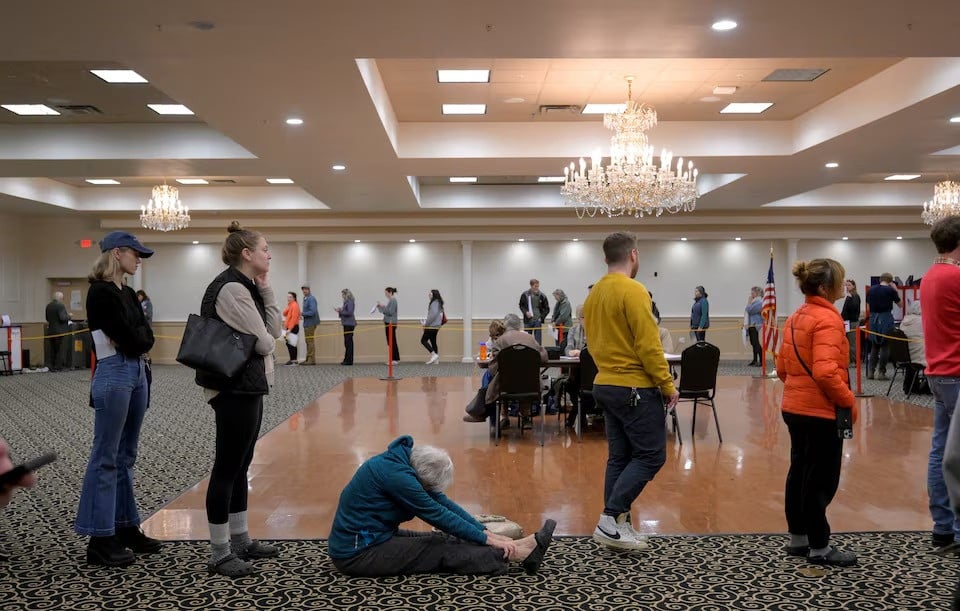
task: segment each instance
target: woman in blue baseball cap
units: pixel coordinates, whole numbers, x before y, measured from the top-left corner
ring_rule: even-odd
[[[143,534],[133,488],[133,468],[136,458],[140,431],[148,403],[148,390],[145,368],[145,355],[154,345],[154,337],[135,293],[124,281],[125,276],[135,274],[142,259],[152,256],[154,251],[144,246],[130,233],[115,230],[101,241],[101,253],[88,277],[90,284],[86,301],[88,321],[94,343],[97,362],[91,385],[91,403],[94,410],[94,431],[92,448],[83,483],[75,526],[76,533],[90,536],[86,554],[88,564],[107,566],[127,566],[136,560],[134,554],[158,552],[162,543]]]

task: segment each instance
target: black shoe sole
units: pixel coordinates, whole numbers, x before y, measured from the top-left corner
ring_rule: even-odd
[[[88,565],[97,566],[101,566],[113,568],[120,568],[128,566],[132,564],[136,561],[135,556],[131,556],[128,558],[118,559],[114,559],[102,556],[94,552],[88,550],[86,558]]]

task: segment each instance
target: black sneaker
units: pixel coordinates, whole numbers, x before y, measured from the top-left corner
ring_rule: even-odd
[[[163,546],[162,541],[146,536],[139,527],[124,527],[116,529],[116,537],[119,543],[129,549],[136,554],[146,554],[158,552]]]
[[[116,567],[122,567],[130,565],[135,561],[135,557],[132,551],[123,546],[118,540],[116,536],[105,536],[103,537],[91,537],[87,549],[86,555],[88,564],[99,566]]]
[[[936,547],[943,547],[954,543],[954,539],[955,537],[953,533],[939,533],[933,532],[931,536],[932,544]]]

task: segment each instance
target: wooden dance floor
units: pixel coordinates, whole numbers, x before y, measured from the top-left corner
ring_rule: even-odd
[[[521,439],[514,425],[497,447],[489,438],[487,425],[462,423],[463,407],[474,394],[477,378],[410,378],[392,382],[363,378],[346,380],[260,439],[250,474],[249,524],[253,536],[269,539],[306,539],[327,537],[341,490],[364,459],[382,451],[396,437],[408,433],[417,441],[447,448],[457,469],[449,496],[473,513],[498,513],[520,523],[529,532],[549,516],[558,522],[557,534],[584,535],[592,533],[602,506],[606,443],[601,430],[586,430],[581,444],[567,431],[558,432],[557,416],[548,416],[546,446],[539,446],[539,436],[526,431]],[[680,534],[784,532],[783,487],[789,456],[789,438],[779,410],[782,387],[779,381],[737,377],[720,378],[717,403],[724,443],[720,445],[709,408],[698,408],[697,429],[691,438],[692,403],[680,403],[679,411],[684,445],[669,437],[665,466],[632,506],[636,529],[645,533]],[[834,531],[930,530],[926,492],[926,467],[932,427],[932,410],[878,397],[861,400],[861,416],[853,440],[845,443],[841,487],[828,513]],[[164,539],[204,539],[209,537],[204,509],[205,480],[190,489],[144,523],[147,534]]]

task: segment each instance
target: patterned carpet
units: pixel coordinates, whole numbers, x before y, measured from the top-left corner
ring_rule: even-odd
[[[285,542],[282,560],[262,563],[260,576],[232,584],[224,579],[207,577],[203,571],[205,545],[188,542],[171,544],[167,552],[124,571],[95,570],[82,565],[84,540],[72,533],[72,522],[89,447],[92,412],[88,406],[89,370],[51,374],[30,374],[0,377],[0,431],[21,459],[55,448],[62,460],[44,470],[36,489],[18,496],[0,515],[0,553],[10,558],[0,565],[0,609],[208,609],[293,608],[404,609],[559,608],[730,609],[942,609],[959,575],[954,561],[931,557],[924,534],[898,533],[842,535],[838,540],[863,554],[863,568],[832,572],[819,579],[798,578],[802,561],[782,559],[783,536],[659,537],[651,553],[633,557],[600,552],[588,539],[563,538],[551,556],[543,576],[533,578],[518,574],[495,580],[464,578],[413,578],[377,581],[344,579],[336,574],[326,559],[322,542]],[[136,486],[143,519],[207,475],[213,454],[213,413],[203,404],[189,370],[178,366],[157,366],[152,403],[143,428]],[[383,365],[279,368],[277,385],[266,401],[264,433],[346,378],[382,376]],[[398,374],[404,377],[476,375],[477,371],[469,363],[434,365],[400,365]],[[733,362],[722,364],[720,375],[753,375],[758,370]],[[868,391],[884,395],[886,382],[866,382]],[[931,406],[930,397],[911,397],[911,402]]]

